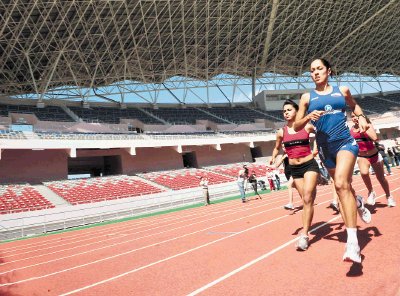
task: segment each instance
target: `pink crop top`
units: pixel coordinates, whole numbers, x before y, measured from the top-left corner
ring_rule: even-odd
[[[304,128],[298,132],[294,134],[289,134],[287,126],[283,127],[283,142],[287,154],[289,159],[305,157],[311,154],[310,142],[309,138],[309,134]]]

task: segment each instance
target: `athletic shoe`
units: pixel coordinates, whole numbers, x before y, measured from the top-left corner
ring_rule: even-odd
[[[365,209],[363,199],[361,196],[357,195],[357,209],[359,215],[363,222],[368,223],[372,222],[371,221],[371,215],[370,211],[366,208]],[[359,203],[360,206],[358,206]]]
[[[350,262],[361,263],[360,247],[359,246],[357,243],[346,243],[345,252],[343,257],[343,261]]]
[[[396,205],[396,203],[393,197],[391,195],[387,200],[388,207],[395,207]]]
[[[246,199],[242,199],[242,203],[245,203],[246,201]]]
[[[308,249],[309,240],[308,236],[304,235],[301,235],[298,240],[296,244],[296,246],[297,250],[302,251],[304,251]]]
[[[339,212],[340,211],[339,206],[337,203],[331,202],[330,207],[331,208],[335,211]]]
[[[376,196],[375,192],[372,191],[369,195],[367,199],[367,204],[372,205],[372,206],[375,205],[375,200]]]
[[[289,210],[293,210],[294,208],[293,204],[289,203],[283,207],[285,208],[283,209]]]

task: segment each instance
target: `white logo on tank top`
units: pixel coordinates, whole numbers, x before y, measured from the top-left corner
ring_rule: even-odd
[[[324,110],[327,111],[332,111],[332,106],[330,105],[325,105]]]
[[[334,97],[339,97],[343,95],[340,93],[332,93],[331,96]]]

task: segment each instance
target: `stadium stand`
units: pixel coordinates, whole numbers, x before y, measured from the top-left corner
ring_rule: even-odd
[[[143,137],[139,134],[134,133],[130,134],[106,133],[66,133],[44,132],[37,132],[35,133],[40,139],[63,140],[131,140],[140,139]]]
[[[36,106],[26,105],[16,105],[0,104],[0,116],[7,116],[11,113],[34,114],[39,120],[44,121],[49,121],[70,122],[74,120],[66,113],[64,111],[61,107],[57,106],[47,106],[43,108],[37,108]]]
[[[145,110],[159,117],[172,124],[196,124],[196,120],[208,120],[212,121],[216,123],[227,123],[219,117],[210,115],[201,109],[191,107],[185,108],[165,108],[155,109],[145,108]]]
[[[46,209],[55,207],[52,203],[47,200],[33,187],[28,184],[24,184],[22,185],[0,185],[0,214],[5,214],[21,212],[26,211],[30,211]]]
[[[195,169],[194,168],[190,169],[174,170],[168,171],[147,173],[141,174],[137,174],[143,178],[159,184],[166,187],[176,190],[198,187],[199,183],[200,177],[207,176],[209,180],[209,185],[230,182],[234,181],[234,178],[216,173],[200,169]]]
[[[88,203],[124,198],[149,194],[156,193],[163,191],[159,188],[151,185],[134,177],[123,175],[115,176],[92,178],[86,179],[45,182],[44,184],[53,191],[72,205]]]
[[[388,94],[386,95],[381,99],[390,101],[394,103],[398,106],[400,106],[400,94],[398,93],[394,94]]]
[[[267,111],[261,111],[267,114],[276,120],[283,122],[286,120],[284,119],[282,110],[271,110]]]
[[[26,139],[26,138],[23,132],[21,131],[2,130],[1,130],[0,131],[0,139]]]
[[[279,118],[275,118],[275,116],[268,115],[267,111],[263,111],[256,109],[248,108],[241,106],[234,107],[215,107],[207,109],[207,111],[217,116],[225,119],[231,122],[238,124],[254,123],[255,119],[277,120]]]
[[[388,101],[388,100],[382,98],[369,96],[365,97],[357,100],[357,101],[363,109],[367,111],[366,113],[368,114],[375,113],[382,114],[386,112],[395,111],[399,111],[400,109],[400,105],[397,103]]]
[[[86,122],[92,122],[107,123],[116,124],[120,123],[120,119],[135,119],[139,120],[144,123],[149,124],[164,124],[160,121],[137,108],[129,108],[125,109],[106,107],[96,107],[86,108],[70,106],[69,109]]]

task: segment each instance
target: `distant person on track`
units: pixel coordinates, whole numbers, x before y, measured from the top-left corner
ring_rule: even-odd
[[[281,184],[279,175],[279,171],[276,167],[273,172],[275,176],[275,181],[276,189],[279,190],[281,189]]]
[[[242,203],[245,203],[246,201],[245,189],[246,189],[248,179],[249,175],[249,171],[246,165],[243,165],[243,168],[239,170],[238,175],[237,182],[241,197]]]
[[[203,191],[203,195],[205,206],[211,205],[210,204],[210,198],[208,186],[209,182],[208,178],[204,176],[203,175],[200,179],[200,181],[199,185],[202,187]]]
[[[381,156],[383,163],[385,166],[387,170],[388,175],[392,175],[391,168],[389,162],[388,156],[385,151],[385,147],[384,145],[379,143],[380,142],[375,142],[375,145],[378,151]]]
[[[275,177],[275,173],[274,175],[273,171],[269,170],[267,173],[267,179],[269,183],[270,191],[274,191],[276,190],[275,185],[275,180],[274,182]]]
[[[361,263],[360,249],[357,234],[357,211],[364,222],[369,223],[371,220],[371,214],[364,206],[362,197],[356,195],[354,190],[351,186],[353,170],[359,150],[357,143],[351,135],[347,123],[347,119],[345,111],[347,104],[359,120],[359,127],[361,132],[365,132],[368,128],[368,124],[361,108],[353,98],[348,87],[343,86],[339,87],[329,85],[329,78],[332,74],[332,69],[330,63],[326,60],[321,58],[314,60],[311,64],[310,69],[311,77],[315,84],[315,89],[308,93],[303,94],[300,101],[299,108],[294,126],[294,131],[300,131],[311,122],[316,127],[316,139],[318,146],[318,151],[320,158],[329,172],[334,181],[335,187],[340,200],[342,217],[346,226],[347,236],[347,240],[345,252],[342,260]]]
[[[376,194],[373,189],[372,183],[370,177],[370,167],[372,167],[378,180],[386,195],[388,207],[394,207],[396,203],[390,192],[389,184],[385,177],[384,170],[382,162],[379,158],[379,153],[377,148],[375,147],[374,142],[378,140],[377,134],[368,118],[366,119],[370,127],[364,132],[360,132],[359,121],[354,112],[351,115],[353,125],[350,131],[352,136],[354,137],[359,147],[358,159],[357,161],[362,178],[368,190],[368,194],[367,203],[371,205],[375,205]]]
[[[248,177],[248,181],[251,185],[255,193],[258,197],[258,198],[262,199],[262,198],[258,192],[257,187],[258,187],[258,183],[256,174],[254,172],[249,174],[251,175]]]
[[[310,124],[306,124],[303,129],[295,133],[293,126],[299,106],[293,100],[285,100],[283,107],[283,113],[284,117],[287,122],[286,126],[278,131],[276,137],[276,142],[271,159],[270,164],[274,164],[282,144],[282,142],[289,160],[291,175],[293,177],[294,183],[303,201],[303,212],[302,216],[303,232],[299,237],[296,246],[298,250],[306,251],[309,245],[309,239],[308,234],[313,217],[314,211],[314,202],[316,194],[317,179],[319,172],[319,168],[317,163],[314,158],[310,145],[310,133],[314,132],[314,127]]]

